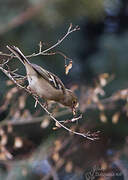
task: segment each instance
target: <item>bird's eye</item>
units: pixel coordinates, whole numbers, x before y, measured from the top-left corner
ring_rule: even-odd
[[[72,103],[73,107],[76,108],[79,106],[79,102],[78,104],[77,100],[73,100]]]
[[[73,102],[74,106],[76,104],[76,100],[73,100],[72,104]]]

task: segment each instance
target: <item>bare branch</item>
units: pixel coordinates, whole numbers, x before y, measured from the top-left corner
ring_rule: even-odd
[[[63,53],[59,51],[53,52],[50,51],[52,50],[63,42],[66,37],[73,32],[80,30],[81,29],[77,26],[73,28],[72,27],[72,23],[71,23],[65,35],[53,45],[50,47],[44,50],[42,50],[42,46],[43,46],[41,41],[40,40],[39,47],[39,51],[38,53],[34,53],[30,55],[25,56],[28,58],[37,56],[42,55],[46,56],[50,55],[54,55],[58,54],[64,57],[65,65],[65,72],[69,72],[66,70],[69,69],[66,60],[69,60],[70,61],[69,65],[70,63],[71,65],[72,59],[68,57]],[[4,56],[9,57],[12,59],[14,57],[16,57],[12,54],[8,54],[0,52],[0,56]],[[7,64],[7,63],[9,60],[5,63]]]
[[[69,132],[73,134],[75,134],[86,138],[93,141],[99,138],[96,137],[92,137],[94,136],[90,133],[87,133],[85,134],[74,131],[65,126],[54,117],[44,106],[38,99],[34,97],[38,103],[45,111],[51,118],[63,128]]]
[[[42,48],[42,43],[39,44],[39,53],[34,53],[31,55],[25,56],[28,57],[32,57],[42,55],[51,55],[51,53],[49,54],[48,52],[56,47],[62,43],[67,36],[73,32],[80,30],[79,26],[76,26],[76,27],[72,29],[72,25],[71,23],[65,35],[53,45],[50,47],[42,51],[41,52]],[[62,53],[57,52],[54,54],[58,54],[57,53],[62,55]]]
[[[49,48],[45,50],[42,51],[42,53],[45,53],[52,49],[53,49],[61,43],[62,43],[65,38],[70,34],[75,31],[80,30],[80,29],[77,25],[76,27],[72,29],[72,25],[71,23],[66,34],[59,40],[58,41],[58,42]]]
[[[38,96],[37,97],[34,93],[33,95],[32,92],[30,90],[23,86],[18,83],[17,82],[13,77],[10,72],[6,70],[1,66],[0,67],[0,71],[1,69],[3,73],[4,72],[9,78],[10,79],[20,88],[25,90],[26,91],[30,94],[32,95],[32,96],[36,101],[44,110],[49,116],[49,117],[55,121],[55,122],[59,124],[59,126],[63,128],[69,132],[73,134],[75,134],[86,138],[93,141],[97,139],[98,139],[97,135],[93,133],[94,134],[89,133],[89,132],[85,134],[83,133],[77,132],[70,129],[57,120],[47,109],[43,104],[39,101]]]

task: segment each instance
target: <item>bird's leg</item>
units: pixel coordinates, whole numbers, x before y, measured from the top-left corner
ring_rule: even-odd
[[[37,98],[39,98],[38,94],[36,94],[34,90],[33,91],[29,85],[28,84],[27,88],[31,93],[32,94]],[[48,109],[48,101],[47,100],[43,98],[44,102],[43,106],[44,104],[44,108]],[[36,106],[36,105],[35,104],[35,106]]]

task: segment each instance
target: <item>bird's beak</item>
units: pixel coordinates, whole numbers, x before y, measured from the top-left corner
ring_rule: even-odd
[[[77,109],[79,105],[78,101],[77,104],[73,107],[72,108],[73,115],[75,116],[77,112]]]
[[[76,103],[75,108],[78,108],[79,107],[79,103],[77,101],[77,105]]]

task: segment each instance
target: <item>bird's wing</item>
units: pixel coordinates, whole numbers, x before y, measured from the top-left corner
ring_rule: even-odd
[[[33,67],[37,73],[38,74],[41,76],[47,81],[55,88],[59,90],[60,88],[63,92],[64,94],[66,90],[64,85],[60,79],[54,74],[46,70],[35,64],[32,64]]]
[[[19,60],[25,65],[25,62],[33,67],[33,68],[37,73],[37,74],[41,76],[47,81],[55,88],[57,89],[61,89],[63,92],[64,94],[66,90],[64,85],[60,79],[55,75],[50,72],[49,72],[46,70],[45,70],[39,66],[35,64],[31,64],[28,60],[20,50],[19,48],[14,46],[9,46],[8,44],[7,48],[14,54],[15,54],[16,58],[17,56]]]

